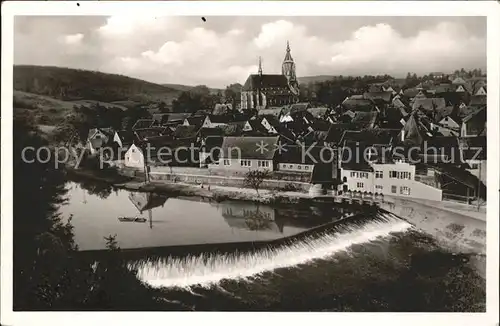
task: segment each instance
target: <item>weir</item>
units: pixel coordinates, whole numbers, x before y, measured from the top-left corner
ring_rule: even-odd
[[[377,213],[374,217],[360,214],[321,226],[294,236],[284,239],[255,243],[242,243],[219,245],[211,251],[198,248],[177,248],[167,255],[149,255],[144,258],[129,262],[129,268],[137,270],[137,275],[140,280],[154,287],[187,287],[196,286],[209,287],[225,279],[247,279],[280,268],[288,268],[307,263],[317,259],[327,259],[336,253],[347,250],[351,245],[366,243],[382,237],[387,237],[396,232],[403,232],[411,228],[411,224],[389,213]]]

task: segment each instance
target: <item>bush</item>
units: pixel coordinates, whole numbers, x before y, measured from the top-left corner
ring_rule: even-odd
[[[287,183],[283,188],[284,191],[298,191],[300,190],[298,186],[292,183]]]

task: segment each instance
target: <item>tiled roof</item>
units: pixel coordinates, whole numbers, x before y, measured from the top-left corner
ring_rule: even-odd
[[[155,120],[151,119],[138,119],[134,125],[133,124],[132,130],[143,129],[149,128],[154,124]]]
[[[257,114],[260,116],[270,116],[268,115],[274,116],[278,118],[282,115],[283,109],[281,108],[275,108],[271,109],[265,109],[259,110]]]
[[[332,124],[329,129],[328,132],[327,136],[325,140],[328,143],[335,144],[339,144],[341,141],[343,135],[346,130],[351,130],[353,129],[353,125],[349,124]]]
[[[234,159],[250,159],[273,160],[277,147],[279,136],[274,137],[224,137],[221,156],[224,157],[230,157]],[[241,157],[238,157],[238,153],[240,153]]]
[[[440,110],[446,106],[446,103],[444,98],[416,98],[412,106],[413,110],[417,109],[421,109],[425,111],[429,111]]]
[[[355,112],[355,115],[352,120],[351,123],[356,125],[359,128],[373,128],[375,125],[378,117],[378,113],[377,111],[374,111],[370,112]]]
[[[175,130],[174,134],[174,138],[179,139],[186,139],[195,138],[199,129],[198,126],[189,126],[179,125]]]
[[[232,104],[216,104],[212,112],[213,115],[222,115],[227,114],[233,111]]]
[[[376,102],[390,103],[392,95],[392,92],[366,92],[368,93],[364,93],[363,96],[364,98]]]
[[[400,131],[399,129],[385,129],[378,128],[374,129],[368,129],[359,131],[357,130],[346,130],[343,135],[340,141],[342,143],[347,141],[356,142],[362,143],[368,145],[387,145],[391,144],[392,140],[397,137],[397,136]]]
[[[336,152],[334,149],[322,146],[304,145],[306,146],[289,146],[285,146],[283,151],[276,153],[278,162],[283,163],[311,164],[324,163],[332,163],[335,159]]]
[[[320,119],[325,117],[329,111],[329,108],[323,107],[318,107],[314,108],[308,108],[307,110],[313,117],[318,118]]]
[[[487,97],[485,96],[477,96],[475,95],[471,97],[469,104],[469,106],[475,106],[475,107],[487,105]]]
[[[242,88],[242,91],[252,91],[256,90],[260,88],[261,90],[265,88],[278,88],[287,89],[290,93],[287,79],[284,75],[280,74],[265,74],[261,75],[255,74],[251,74],[247,79],[245,83]]]
[[[353,98],[351,97],[346,99],[342,102],[342,106],[346,109],[348,110],[359,111],[369,111],[373,110],[375,106],[373,102],[374,101],[372,101],[368,99],[363,99]]]

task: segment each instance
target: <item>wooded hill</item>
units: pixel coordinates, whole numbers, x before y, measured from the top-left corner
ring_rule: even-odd
[[[14,76],[14,90],[47,96],[65,101],[88,100],[93,100],[111,103],[118,101],[131,101],[140,103],[163,102],[168,105],[182,92],[178,89],[172,88],[138,79],[116,74],[111,74],[93,71],[47,66],[37,66],[15,65],[13,74]]]

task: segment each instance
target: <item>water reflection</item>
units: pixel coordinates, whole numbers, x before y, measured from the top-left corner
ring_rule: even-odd
[[[290,210],[246,202],[238,202],[230,201],[219,203],[212,202],[198,198],[168,198],[164,195],[116,190],[116,196],[103,196],[102,193],[111,192],[108,188],[97,185],[86,184],[82,186],[71,182],[67,184],[68,191],[68,204],[60,208],[63,216],[73,215],[72,223],[74,227],[75,239],[81,250],[101,250],[106,248],[104,238],[113,235],[122,249],[133,249],[188,245],[262,241],[279,239],[297,234],[336,218],[342,214],[330,208],[315,213],[311,208],[294,206]]]
[[[223,203],[218,204],[218,209],[221,213],[226,223],[232,228],[244,229],[252,231],[259,231],[266,230],[278,233],[283,233],[284,221],[282,220],[276,221],[276,210],[272,207],[247,203]]]

